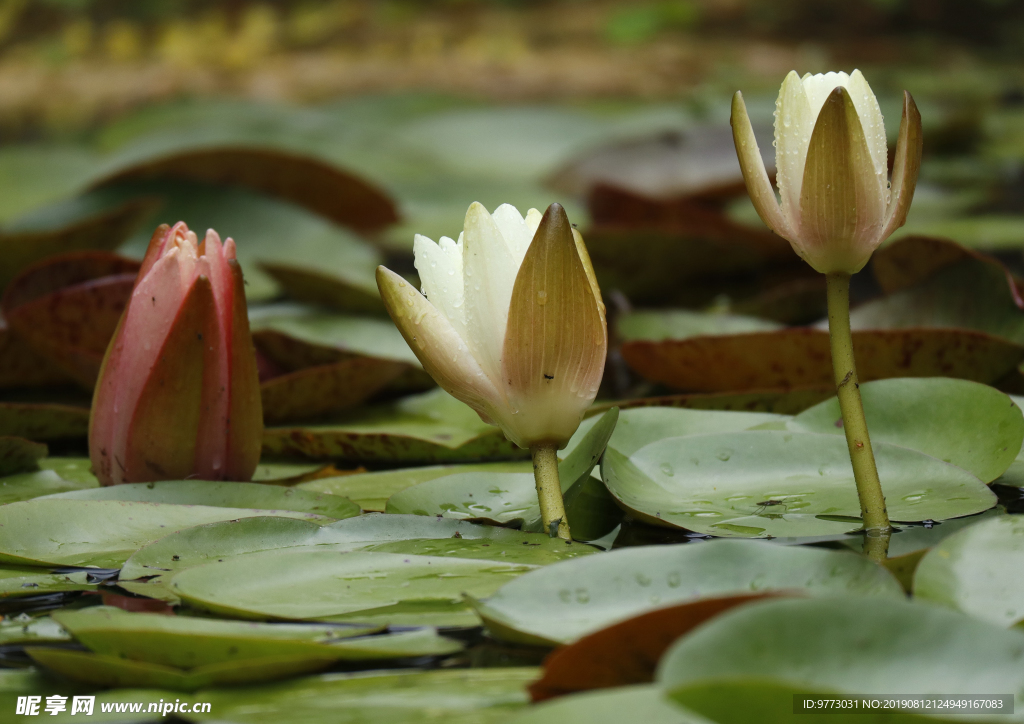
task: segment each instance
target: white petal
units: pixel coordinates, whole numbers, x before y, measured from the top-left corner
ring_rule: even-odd
[[[816,119],[829,94],[838,86],[849,88],[850,76],[844,72],[828,72],[830,73],[812,75],[807,73],[802,79],[802,84],[808,99],[813,117]]]
[[[537,208],[530,208],[525,217],[525,222],[530,234],[531,241],[537,230],[542,219],[543,215]]]
[[[419,274],[424,294],[428,299],[453,325],[458,333],[463,334],[465,329],[462,249],[448,237],[442,237],[439,245],[423,235],[416,235],[414,241],[415,266]]]
[[[510,302],[519,266],[493,218],[481,204],[474,202],[467,212],[462,240],[464,272],[464,302],[466,325],[465,340],[483,369],[497,383],[501,377],[501,359]]]
[[[847,87],[861,122],[872,159],[886,203],[889,198],[887,180],[888,171],[887,152],[887,141],[883,118],[876,98],[860,70],[854,70]]]
[[[510,204],[503,204],[494,211],[492,218],[500,231],[513,256],[517,268],[520,266],[528,248],[533,235],[518,210]]]
[[[813,111],[802,81],[792,70],[784,80],[776,105],[775,123],[776,165],[777,169],[776,182],[781,199],[781,208],[791,233],[798,233],[801,188],[807,151],[818,110]]]

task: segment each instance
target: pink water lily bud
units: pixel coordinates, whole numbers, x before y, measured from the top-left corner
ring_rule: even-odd
[[[181,221],[173,227],[159,226],[151,240],[128,305],[106,353],[94,393],[89,434],[90,455],[95,473],[103,485],[176,479],[251,480],[260,456],[263,422],[256,360],[248,322],[243,280],[232,238],[222,243],[216,232],[209,229],[203,242]]]
[[[877,100],[862,73],[856,69],[851,75],[842,72],[800,76],[791,71],[783,83],[776,103],[775,130],[777,184],[781,205],[770,184],[741,94],[734,95],[731,120],[737,153],[750,198],[764,224],[789,241],[796,252],[820,273],[856,273],[866,264],[874,250],[905,222],[914,193],[922,154],[921,117],[911,95],[905,91],[902,116],[891,179],[888,174],[886,132]]]
[[[595,397],[602,378],[607,349],[605,310],[583,238],[570,224],[562,207],[553,203],[543,215],[533,208],[523,217],[517,209],[505,203],[492,214],[476,202],[469,209],[458,242],[443,236],[438,243],[418,234],[413,249],[425,296],[393,271],[378,266],[377,283],[389,313],[425,369],[442,388],[477,411],[483,420],[499,426],[508,439],[524,449],[547,443],[562,448],[572,436]]]

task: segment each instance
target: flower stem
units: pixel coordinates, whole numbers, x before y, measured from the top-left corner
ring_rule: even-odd
[[[843,423],[860,503],[864,528],[868,531],[890,531],[891,527],[871,445],[863,408],[855,364],[849,313],[849,293],[850,275],[845,273],[831,273],[826,275],[830,340],[834,374]]]
[[[565,513],[558,471],[556,449],[554,445],[539,445],[531,448],[536,486],[541,512],[544,530],[552,537],[557,537],[567,540],[571,540],[568,522]]]

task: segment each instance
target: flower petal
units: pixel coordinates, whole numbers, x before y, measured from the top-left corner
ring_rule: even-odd
[[[497,421],[511,440],[523,448],[542,443],[552,443],[563,446],[577,429],[583,414],[596,395],[602,377],[607,349],[607,330],[569,222],[561,206],[553,203],[546,212],[519,271],[512,296],[502,369],[511,415]]]
[[[879,242],[885,206],[881,190],[878,186],[873,164],[857,111],[847,90],[840,86],[829,95],[818,116],[808,150],[800,201],[801,228],[793,247],[820,273],[840,272],[853,273],[862,268]]]
[[[115,470],[115,483],[118,472],[123,472],[123,479],[134,482],[181,479],[198,472],[195,468],[197,438],[204,412],[204,371],[216,363],[216,350],[208,342],[216,336],[216,316],[208,313],[214,303],[211,282],[205,277],[198,277],[194,282],[173,319],[170,329],[139,394],[134,409],[121,411],[129,423],[125,437],[125,450],[112,463],[122,471]]]
[[[511,252],[517,268],[522,262],[536,229],[530,229],[517,209],[510,204],[503,204],[494,211],[492,216]]]
[[[762,221],[775,233],[788,238],[790,227],[783,215],[768,177],[741,93],[737,91],[733,96],[731,121],[735,147],[749,196]]]
[[[497,384],[500,379],[502,347],[505,336],[509,305],[519,266],[493,218],[481,204],[474,202],[469,208],[465,220],[463,240],[464,295],[466,326],[465,340],[480,366]]]
[[[415,266],[419,274],[423,290],[428,299],[453,325],[461,335],[465,330],[463,259],[461,246],[448,237],[442,237],[439,244],[435,243],[427,237],[417,234],[414,239]]]
[[[892,174],[891,193],[885,226],[881,235],[881,241],[889,237],[894,231],[904,224],[913,198],[920,166],[923,147],[923,140],[921,116],[911,95],[905,91],[903,111]]]
[[[378,266],[376,276],[378,287],[389,314],[426,371],[445,390],[474,409],[489,423],[493,418],[494,408],[504,405],[504,397],[473,355],[470,349],[451,324],[426,298],[400,276],[383,266]]]
[[[228,480],[250,480],[259,462],[262,447],[263,427],[263,417],[260,385],[253,341],[250,332],[242,271],[237,261],[232,257],[228,262],[232,278],[232,291],[233,295],[231,336],[229,340],[230,364],[231,371],[229,391],[228,418],[226,422],[226,463],[224,467],[224,478]]]
[[[850,77],[847,87],[861,123],[880,188],[882,189],[884,201],[888,204],[888,148],[883,116],[876,98],[863,74],[858,70],[854,70]]]
[[[812,106],[805,89],[803,81],[792,70],[783,81],[776,104],[775,119],[776,181],[779,191],[782,213],[792,235],[799,232],[799,202],[807,149],[814,125],[818,106]],[[772,229],[784,236],[778,229]]]

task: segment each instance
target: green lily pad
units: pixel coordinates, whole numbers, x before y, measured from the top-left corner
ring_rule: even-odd
[[[541,531],[541,517],[534,476],[530,473],[503,473],[457,472],[451,475],[430,480],[397,493],[388,500],[386,511],[390,513],[408,513],[427,516],[435,515],[460,519],[484,518],[504,524],[516,522],[525,530]],[[618,416],[618,408],[613,408],[589,425],[567,456],[558,464],[561,487],[566,496],[566,513],[574,537],[583,540],[596,539],[608,533],[619,522],[613,518],[603,519],[598,511],[581,508],[573,510],[581,490],[612,436]],[[571,496],[567,493],[578,484],[577,492]]]
[[[662,438],[715,433],[738,432],[762,425],[787,422],[790,418],[785,415],[768,413],[710,410],[669,407],[641,407],[621,411],[615,430],[607,446],[628,457],[649,443]],[[580,432],[587,432],[600,418],[592,417],[585,420],[580,427]],[[568,455],[582,437],[578,432],[570,441],[562,454]]]
[[[264,432],[263,454],[342,460],[353,462],[380,461],[394,461],[426,463],[485,459],[522,458],[530,454],[505,439],[499,428],[483,422],[475,411],[439,389],[408,397],[393,403],[351,412],[335,423],[297,426],[267,427]]]
[[[690,713],[666,697],[665,693],[658,685],[649,684],[619,687],[560,697],[554,700],[527,707],[516,715],[507,720],[507,724],[549,724],[554,721],[563,724],[619,724],[630,721],[636,721],[648,724],[707,724],[706,720]]]
[[[14,474],[0,478],[0,505],[31,499],[51,494],[99,487],[99,482],[91,472],[91,463],[86,458],[44,458],[39,461],[40,471]]]
[[[424,724],[443,721],[447,724],[496,724],[507,719],[510,713],[527,703],[529,699],[525,686],[538,675],[538,668],[486,668],[351,674],[324,674],[261,687],[257,690],[224,688],[204,691],[199,698],[212,704],[210,713],[198,718],[203,721],[229,721],[241,724],[336,724],[340,721],[373,724]]]
[[[130,613],[111,607],[94,607],[78,611],[57,611],[53,617],[81,643],[94,653],[183,669],[188,669],[225,662],[277,657],[334,655],[338,660],[368,660],[451,654],[463,648],[458,642],[438,636],[432,628],[391,634],[366,636],[381,627],[296,624],[273,624],[142,613]]]
[[[124,563],[119,578],[120,582],[153,577],[148,586],[166,582],[174,573],[214,561],[225,562],[263,551],[322,551],[343,552],[362,550],[465,558],[531,565],[544,565],[592,553],[596,550],[586,545],[566,545],[564,541],[551,539],[546,535],[526,533],[456,520],[400,515],[365,515],[321,526],[309,521],[270,517],[226,521],[188,528],[171,534],[140,549]]]
[[[261,461],[257,467],[252,478],[253,482],[278,482],[298,478],[321,469],[324,465],[317,463],[300,463],[265,461]],[[315,491],[330,493],[332,491]]]
[[[849,552],[801,547],[784,547],[749,541],[713,541],[709,542],[621,549],[576,561],[571,561],[533,571],[502,587],[490,598],[475,605],[493,635],[507,640],[551,645],[570,642],[596,630],[654,608],[714,596],[774,590],[799,590],[808,594],[828,596],[862,594],[880,598],[904,596],[901,586],[888,572],[863,557]]]
[[[388,320],[331,313],[317,308],[296,304],[274,304],[250,307],[250,325],[254,333],[271,331],[316,347],[327,348],[360,355],[403,362],[419,368],[420,363],[396,327]]]
[[[37,441],[71,438],[83,438],[87,435],[89,416],[89,408],[73,405],[37,403],[3,402],[0,406],[0,435],[21,437]]]
[[[43,573],[37,568],[0,568],[0,598],[6,598],[35,595],[68,591],[77,591],[96,590],[98,584],[88,580],[88,575],[86,571],[78,571],[66,573]]]
[[[329,522],[327,518],[305,513],[188,505],[155,504],[129,501],[48,499],[24,501],[0,506],[0,564],[20,566],[87,566],[117,568],[133,553],[146,544],[177,530],[210,522],[272,514],[279,516]]]
[[[316,479],[296,486],[302,489],[347,497],[366,511],[384,512],[388,499],[397,493],[419,484],[457,473],[530,473],[532,465],[529,461],[452,465],[439,465],[362,473]]]
[[[265,510],[283,510],[320,515],[336,519],[341,519],[359,515],[361,511],[357,505],[346,498],[324,493],[316,493],[295,488],[251,483],[188,480],[127,484],[75,491],[45,496],[49,499],[91,500],[114,500],[164,504],[195,505],[230,508],[249,508]]]
[[[58,648],[26,647],[25,652],[38,664],[70,680],[103,687],[147,687],[186,691],[190,691],[215,685],[235,685],[270,681],[313,672],[327,668],[336,660],[329,652],[242,660],[201,666],[186,670],[111,656]]]
[[[406,623],[410,614],[403,604],[416,606],[415,625],[435,621],[437,625],[464,625],[475,618],[462,601],[462,595],[488,596],[511,579],[534,567],[479,560],[360,551],[348,553],[306,551],[267,551],[187,569],[174,575],[169,586],[186,604],[221,615],[254,619],[388,621],[395,624]]]
[[[1017,516],[1003,516],[981,522],[961,530],[940,542],[923,557],[915,572],[913,592],[916,598],[948,606],[996,625],[1011,626],[1024,618],[1024,582],[1015,574],[1024,564],[1024,519]]]
[[[605,455],[601,470],[610,491],[626,508],[646,521],[724,537],[786,537],[832,535],[861,529],[859,503],[845,439],[841,436],[768,430],[734,433],[666,438],[645,446],[628,458],[612,448]],[[898,521],[940,520],[974,514],[995,506],[996,497],[983,482],[964,470],[908,448],[880,443],[873,446],[891,520]]]
[[[26,615],[22,615],[0,621],[0,645],[41,643],[64,642],[71,640],[71,635],[59,624],[49,616],[32,619]],[[2,681],[0,683],[0,691],[4,690]]]
[[[738,679],[728,678],[721,680],[704,681],[679,687],[671,692],[670,699],[700,717],[699,722],[713,721],[719,724],[746,724],[754,720],[761,724],[789,724],[794,721],[794,701],[810,699],[814,701],[846,699],[840,692],[794,686],[769,679],[742,678]],[[845,722],[860,724],[926,724],[937,719],[905,710],[859,709],[847,712],[832,709],[799,711],[801,724],[835,724]],[[949,718],[944,716],[940,721],[965,723],[977,719]],[[863,698],[857,700],[858,707]]]
[[[1018,406],[1006,395],[991,387],[970,381],[945,378],[898,378],[864,383],[860,388],[872,441],[898,445],[922,452],[969,471],[987,484],[1002,475],[1017,455],[1024,440],[1024,419]],[[843,436],[842,420],[837,398],[832,398],[797,415],[789,425],[790,429]]]
[[[656,680],[667,690],[728,677],[734,681],[771,678],[793,687],[881,697],[900,695],[933,695],[1012,694],[1020,697],[1024,690],[1024,632],[1010,631],[942,608],[895,599],[850,597],[826,599],[777,599],[732,609],[684,636],[669,649],[660,662]],[[1024,719],[1018,712],[1011,720]]]
[[[785,326],[780,323],[755,317],[717,313],[698,312],[687,310],[659,310],[655,311],[637,311],[621,316],[617,322],[617,329],[623,340],[644,340],[659,341],[667,339],[684,339],[689,337],[719,334],[734,334],[781,329]]]

